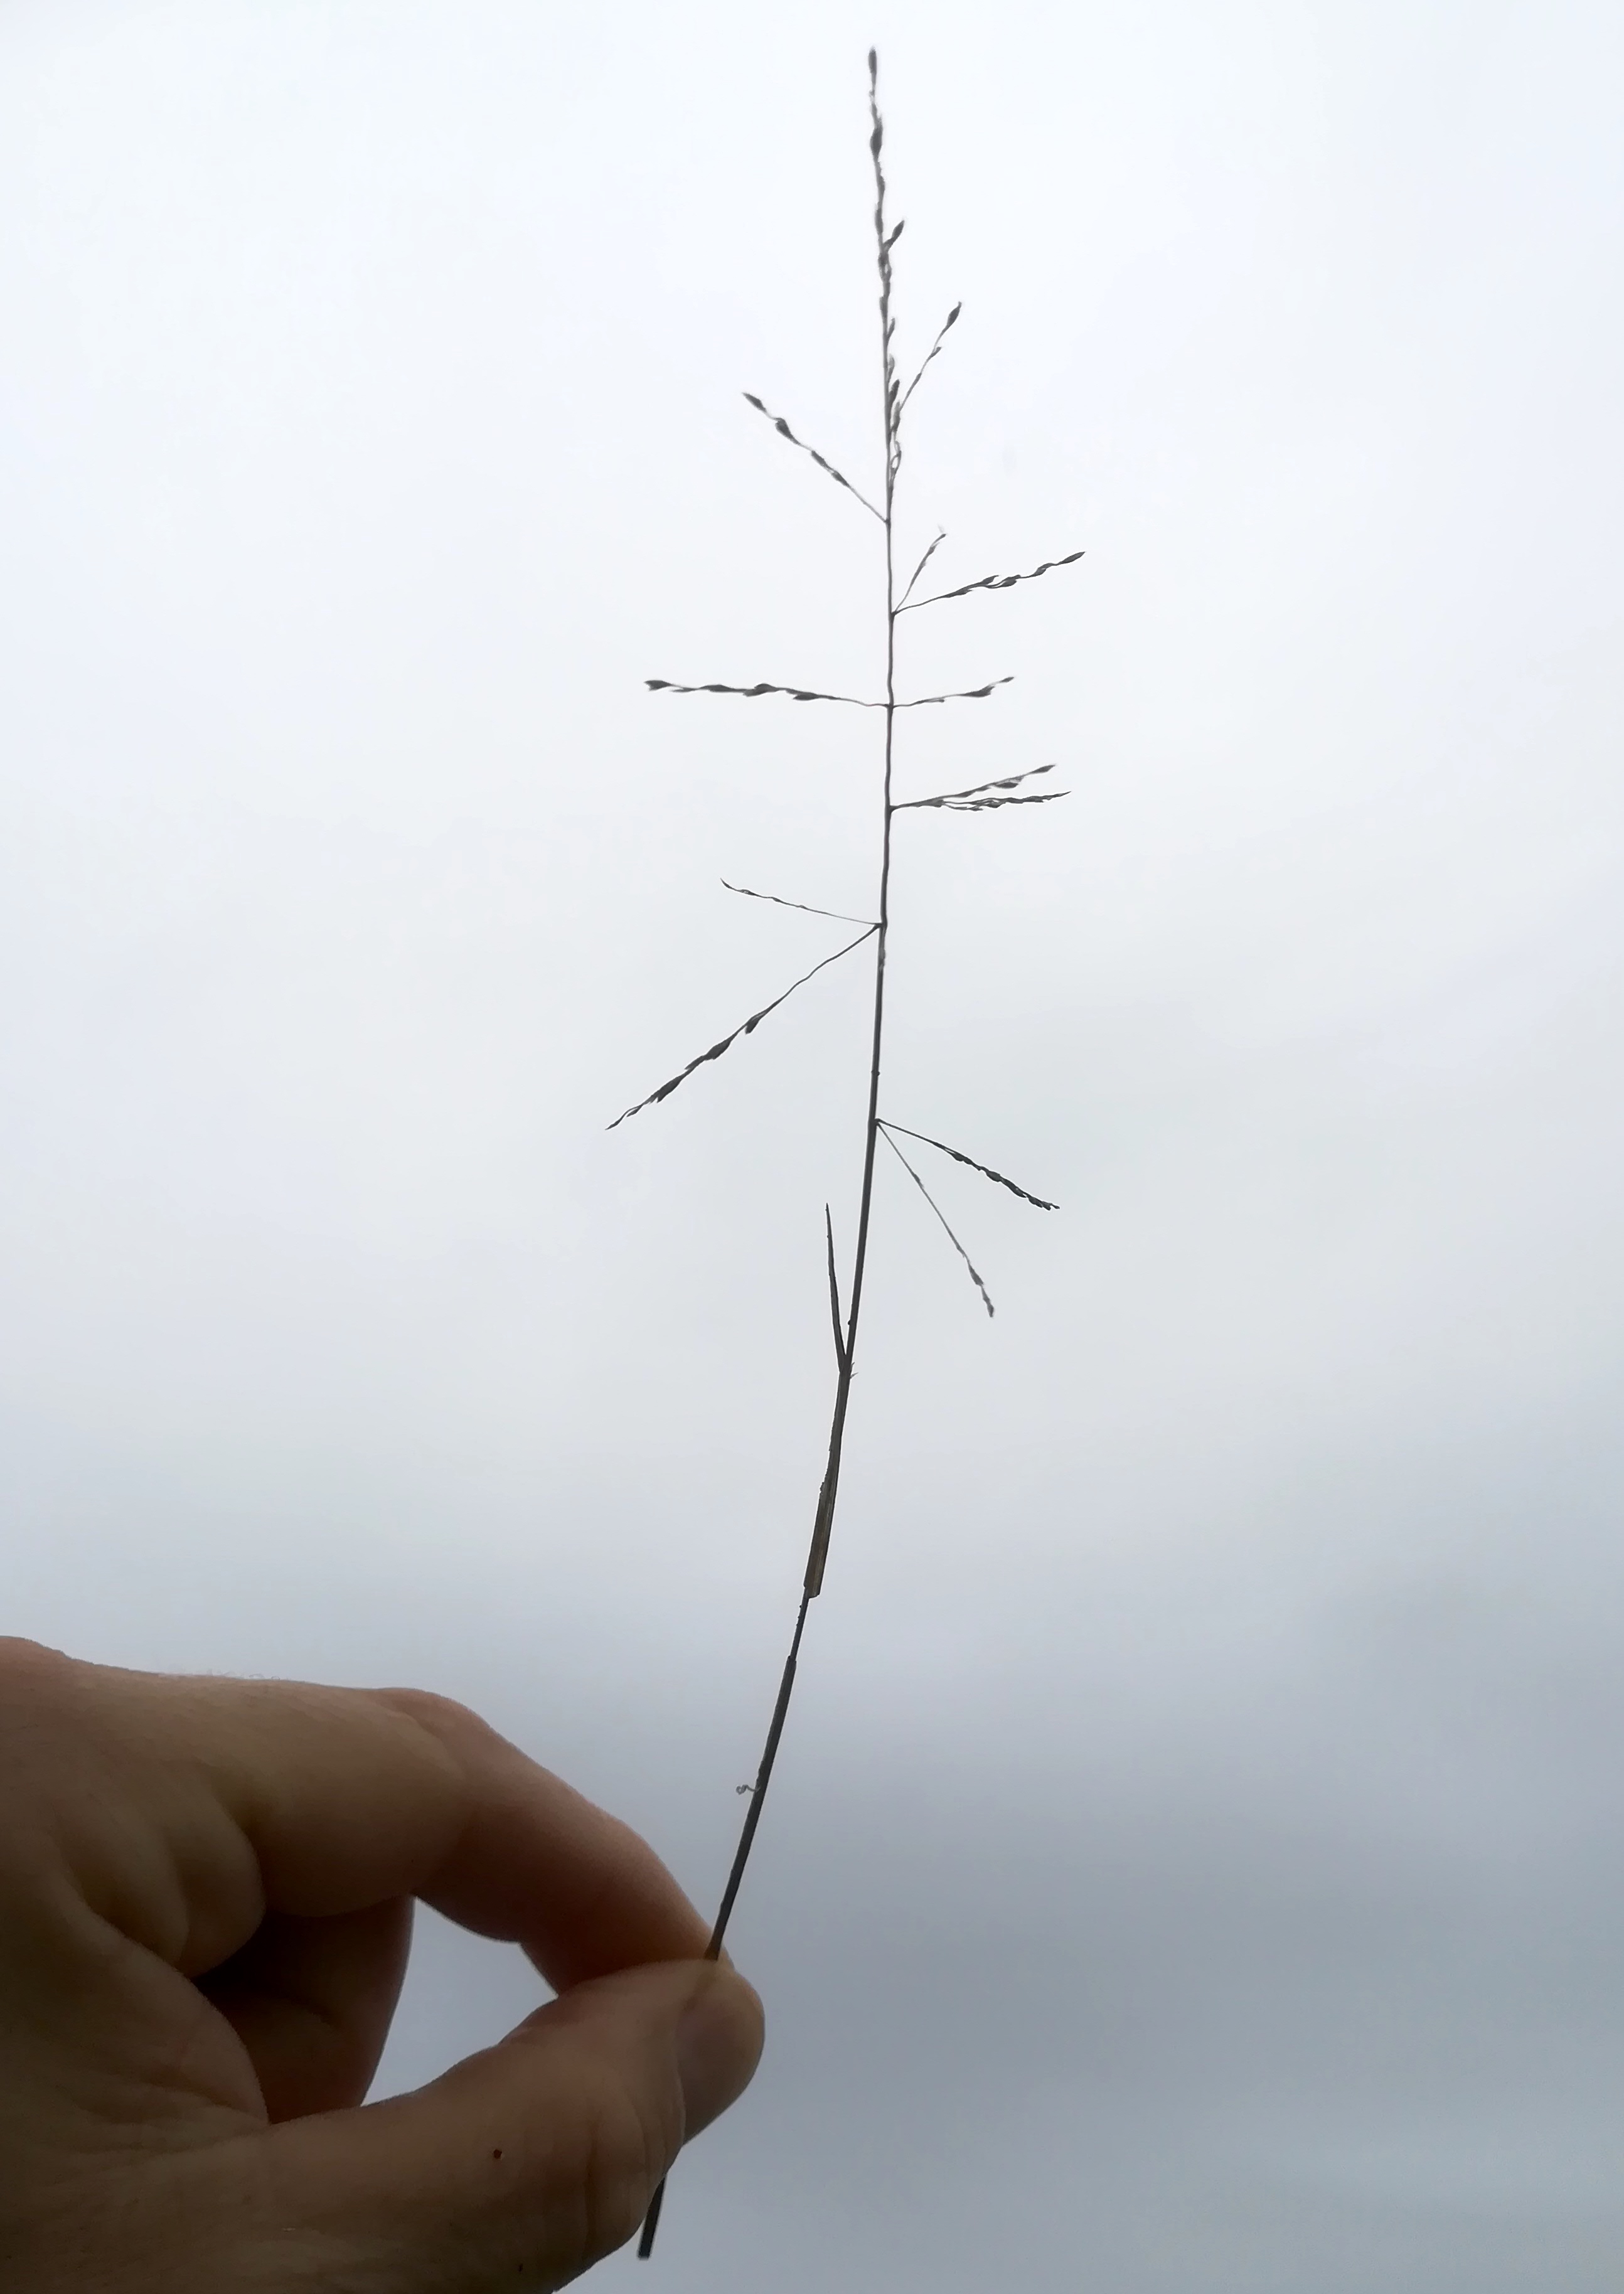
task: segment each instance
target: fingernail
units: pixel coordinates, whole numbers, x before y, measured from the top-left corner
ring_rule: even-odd
[[[685,2105],[685,2134],[690,2138],[720,2114],[747,2085],[760,2052],[759,2008],[748,1986],[728,1971],[709,1970],[680,2017],[675,2039],[677,2068]]]

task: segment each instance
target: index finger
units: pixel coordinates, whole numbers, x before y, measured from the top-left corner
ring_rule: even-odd
[[[216,1965],[246,1941],[267,1910],[323,1917],[412,1894],[475,1932],[518,1942],[555,1989],[645,1962],[700,1956],[706,1925],[653,1851],[636,1834],[527,1757],[468,1709],[421,1691],[341,1689],[294,1682],[172,1678],[75,1664],[40,1649],[0,1666],[0,1709],[10,1707],[21,1785],[35,1822],[53,1834],[92,1909],[190,1973]]]
[[[519,1943],[555,1989],[656,1960],[701,1956],[708,1939],[709,1926],[641,1835],[541,1767],[465,1707],[420,1691],[382,1691],[383,1701],[411,1716],[452,1754],[470,1786],[461,1836],[416,1894],[445,1916],[477,1933]]]

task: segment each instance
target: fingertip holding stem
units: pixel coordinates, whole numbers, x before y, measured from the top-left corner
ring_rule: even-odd
[[[674,2041],[676,2063],[684,2103],[685,2139],[690,2139],[711,2122],[739,2095],[754,2073],[763,2041],[761,2004],[753,1989],[729,1966],[714,1963],[709,1965],[678,2021]]]
[[[638,2248],[638,2258],[643,2261],[651,2257],[666,2185],[665,2178],[662,2177],[655,2190],[642,2224]]]
[[[724,1956],[711,1964],[681,2013],[674,2034],[675,2063],[683,2101],[685,2142],[706,2127],[738,2097],[753,2075],[762,2051],[764,2021],[759,1997]],[[640,2260],[651,2256],[665,2190],[664,2176],[653,2192],[642,2224],[637,2249]]]

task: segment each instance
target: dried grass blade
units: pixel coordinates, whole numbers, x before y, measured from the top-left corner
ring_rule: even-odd
[[[831,702],[868,708],[884,708],[884,704],[845,696],[761,682],[748,687],[715,681],[687,686],[661,679],[645,679],[646,688],[653,692],[668,692],[681,695],[708,694],[755,698],[771,695],[787,696],[796,702]]]
[[[830,919],[868,924],[870,929],[878,929],[875,920],[861,918],[840,912],[830,911],[733,884],[729,880],[722,879],[722,887],[737,894]]]
[[[1058,764],[1052,762],[1010,776],[920,800],[914,800],[895,805],[893,809],[897,811],[909,809],[926,809],[957,804],[998,792],[1014,789],[1031,778],[1043,776],[1058,769]]]
[[[627,1109],[607,1127],[610,1130],[648,1107],[664,1101],[700,1067],[722,1056],[739,1037],[748,1035],[803,984],[872,937],[878,926],[869,926],[852,942],[821,960],[767,1005],[760,1009],[723,1038],[693,1059],[680,1071],[644,1098]]]
[[[896,610],[918,610],[933,604],[962,598],[979,590],[1002,590],[1040,578],[1048,573],[1079,562],[1087,553],[1080,549],[1053,561],[1047,561],[1027,573],[983,577],[959,587],[900,606]]]
[[[932,1146],[953,1159],[975,1170],[1010,1192],[1032,1206],[1048,1210],[1058,1209],[1059,1206],[1056,1203],[1036,1196],[991,1167],[931,1136],[882,1119],[878,1127],[885,1132],[895,1131]]]
[[[746,391],[743,395],[773,427],[779,435],[805,453],[841,487],[884,523],[884,514],[831,463],[822,454],[796,434],[785,419],[773,413],[757,395]]]
[[[986,1309],[989,1318],[993,1318],[995,1309],[985,1285],[966,1250],[934,1200],[919,1175],[891,1136],[888,1127],[882,1124],[877,1127],[922,1194],[963,1261]]]
[[[939,704],[960,699],[976,699],[987,697],[1000,687],[1014,681],[1013,675],[997,678],[981,687],[925,696],[894,704],[897,710]]]

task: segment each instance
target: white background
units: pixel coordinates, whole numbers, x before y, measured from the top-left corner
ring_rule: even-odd
[[[667,2288],[1199,2294],[1602,2294],[1624,2274],[1624,1858],[1620,1854],[1620,18],[1600,5],[779,5],[8,4],[0,18],[0,1452],[5,1625],[110,1662],[426,1684],[460,1696],[645,1828],[705,1902],[720,1884],[794,1610],[830,1391],[821,1206],[849,1236],[866,1055],[861,958],[826,974],[662,1109],[602,1126],[835,945],[840,927],[729,899],[719,876],[862,914],[872,899],[874,720],[832,709],[649,697],[646,675],[873,687],[877,530],[742,403],[750,388],[872,485],[877,387],[862,53],[881,46],[905,354],[960,296],[966,314],[917,402],[904,526],[959,582],[1086,545],[1081,566],[906,623],[910,688],[1016,673],[1001,698],[906,720],[905,793],[1057,759],[1072,796],[1026,814],[914,815],[900,830],[889,1109],[1062,1200],[1047,1216],[944,1165],[939,1193],[1000,1305],[992,1325],[903,1175],[885,1170],[841,1523],[735,1948],[769,1997],[771,2052],[751,2099],[681,2167],[655,2266]],[[525,2012],[535,1979],[436,1927],[413,1974],[383,2084],[411,2082]]]

